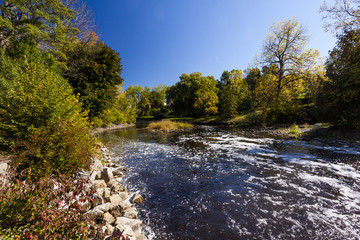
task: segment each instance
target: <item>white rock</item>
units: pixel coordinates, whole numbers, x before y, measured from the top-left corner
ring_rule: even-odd
[[[101,171],[103,170],[103,166],[101,161],[99,159],[95,158],[94,157],[94,161],[91,167],[92,170],[96,170]]]
[[[110,225],[115,222],[115,218],[108,212],[104,213],[104,214],[103,218],[106,223]]]
[[[107,224],[106,223],[107,231],[106,233],[109,235],[112,235],[114,231],[115,228],[111,225]]]
[[[141,221],[137,219],[130,219],[123,217],[117,217],[116,221],[116,225],[130,226],[133,231],[135,234],[136,235],[140,235],[141,233],[141,229],[142,221]]]
[[[4,163],[0,163],[0,174],[6,174],[9,167],[7,163],[3,162]]]
[[[137,215],[138,215],[137,209],[133,207],[133,208],[126,209],[124,212],[123,216],[127,218],[133,219],[137,219]]]
[[[141,234],[140,235],[136,235],[136,240],[148,240],[148,239],[145,235]]]
[[[106,186],[106,184],[104,180],[94,180],[93,183],[95,189],[101,188],[105,188]]]
[[[93,182],[96,180],[102,179],[101,178],[101,171],[97,170],[96,170],[92,171],[92,172],[90,176],[90,181]]]
[[[111,240],[116,239],[121,239],[122,236],[125,238],[123,239],[136,240],[135,234],[130,226],[126,225],[117,225],[115,228],[113,233],[110,238]]]

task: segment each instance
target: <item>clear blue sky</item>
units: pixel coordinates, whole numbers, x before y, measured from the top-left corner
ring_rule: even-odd
[[[327,57],[328,53],[335,45],[336,40],[333,35],[324,31],[319,9],[324,0],[303,0],[299,1],[291,0],[86,0],[89,6],[95,14],[99,35],[104,42],[118,52],[122,60],[123,68],[124,88],[135,85],[154,87],[160,84],[172,85],[177,82],[182,73],[200,72],[204,75],[211,75],[218,79],[224,70],[240,69],[244,70],[253,59],[253,55],[261,51],[262,42],[268,33],[270,27],[274,22],[295,17],[307,27],[312,38],[309,46],[318,49],[323,57]]]

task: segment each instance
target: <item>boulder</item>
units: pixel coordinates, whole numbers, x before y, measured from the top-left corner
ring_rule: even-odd
[[[119,239],[123,239],[120,237],[124,237],[124,239],[129,240],[136,240],[135,234],[130,226],[124,225],[117,225],[114,230],[113,233],[110,238],[112,240]]]
[[[137,215],[138,213],[136,208],[132,207],[133,208],[126,209],[123,214],[123,218],[124,217],[132,219],[137,219]]]
[[[121,217],[123,215],[124,211],[130,208],[130,203],[128,202],[122,202],[118,205],[112,205],[110,208],[110,213],[115,217]]]
[[[102,213],[106,212],[110,210],[110,203],[104,203],[106,204],[102,204],[95,207],[91,210],[89,211],[101,211]]]
[[[116,226],[120,225],[125,226],[130,226],[133,231],[135,235],[140,235],[141,233],[141,229],[142,221],[141,221],[137,219],[130,219],[123,217],[117,217],[116,222]]]
[[[140,235],[136,235],[136,240],[148,240],[148,239],[145,235],[141,234]]]
[[[105,188],[103,193],[103,197],[106,202],[110,202],[111,191],[110,188]]]
[[[121,184],[117,181],[116,180],[112,180],[108,182],[108,187],[110,187],[111,191],[114,192],[121,192],[126,191],[126,188]]]
[[[0,164],[0,174],[6,174],[9,167],[8,164],[9,163],[3,162],[1,163]]]
[[[123,201],[127,199],[129,197],[129,193],[127,192],[122,192],[118,193],[118,194]]]
[[[103,219],[106,223],[107,224],[111,225],[112,224],[115,222],[115,218],[108,212],[104,213]]]
[[[110,196],[110,202],[112,206],[117,205],[121,205],[119,204],[123,201],[120,195],[118,194],[114,194]]]
[[[95,170],[91,173],[90,178],[90,180],[92,183],[96,180],[100,180],[101,178],[101,171],[97,170]]]
[[[94,193],[92,197],[93,197],[93,202],[91,203],[95,206],[99,205],[104,204],[104,200],[103,199],[98,193]]]
[[[113,175],[118,177],[122,177],[124,175],[122,171],[122,168],[118,168],[114,170],[113,171]]]
[[[105,188],[106,186],[106,184],[104,180],[94,180],[93,183],[95,189],[101,188]]]
[[[106,225],[107,229],[106,234],[111,235],[113,234],[115,228],[111,225],[107,224]]]
[[[137,193],[136,192],[132,200],[132,203],[138,204],[140,204],[138,205],[143,204],[144,200],[144,197]]]
[[[94,161],[92,165],[91,164],[91,169],[94,170],[101,171],[103,170],[103,166],[101,161],[99,159],[95,158],[94,157]]]
[[[112,170],[111,168],[103,168],[103,171],[101,173],[101,178],[107,183],[111,180],[113,179],[113,175]]]

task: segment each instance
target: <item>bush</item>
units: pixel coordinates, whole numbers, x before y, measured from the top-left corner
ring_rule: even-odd
[[[74,125],[83,126],[87,126],[86,114],[81,111],[81,106],[78,102],[77,98],[72,94],[72,90],[67,81],[54,72],[47,69],[42,65],[41,60],[29,63],[23,63],[23,66],[19,70],[18,76],[13,80],[13,86],[5,92],[1,93],[0,98],[0,132],[5,142],[12,142],[16,139],[26,139],[40,127],[49,127],[54,124],[56,124],[61,120],[74,123]]]
[[[153,122],[148,125],[148,128],[158,130],[170,130],[183,129],[192,128],[193,126],[192,124],[179,122],[175,122],[168,120],[162,120],[164,121]]]
[[[61,77],[52,69],[47,68],[45,62],[39,57],[34,57],[28,62],[24,60],[19,61],[18,72],[7,91],[0,93],[0,144],[5,150],[15,149],[15,155],[13,159],[13,165],[22,169],[30,167],[32,170],[31,178],[37,178],[59,172],[73,172],[87,166],[91,156],[93,140],[88,132],[86,113],[81,112],[81,106],[78,101],[77,97],[73,95],[72,89],[66,80]]]
[[[23,140],[16,142],[14,154],[12,158],[12,165],[16,167],[19,170],[30,168],[29,177],[32,179],[37,179],[41,177],[46,177],[52,174],[67,173],[74,173],[82,168],[87,168],[90,164],[91,157],[93,152],[95,141],[86,128],[81,126],[77,126],[73,123],[60,121],[60,122],[49,127],[43,127],[39,129],[26,140]]]
[[[94,194],[92,190],[85,191],[85,181],[72,178],[63,174],[58,179],[50,178],[45,178],[35,183],[27,181],[21,181],[16,179],[9,183],[4,183],[4,178],[0,178],[0,209],[0,239],[87,239],[92,238],[99,239],[103,239],[102,233],[96,229],[101,228],[90,216],[84,214],[87,210],[92,201],[91,195]]]

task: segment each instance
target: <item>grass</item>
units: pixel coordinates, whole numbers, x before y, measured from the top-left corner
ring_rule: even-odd
[[[165,131],[170,130],[185,129],[192,128],[193,126],[192,124],[180,122],[176,122],[168,120],[163,120],[161,121],[153,122],[149,124],[147,128],[156,130],[160,130]]]

